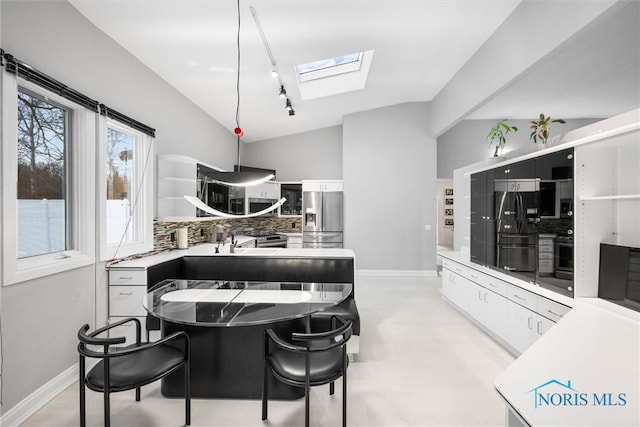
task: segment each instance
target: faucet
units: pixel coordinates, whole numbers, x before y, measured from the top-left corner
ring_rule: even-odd
[[[237,245],[237,242],[235,241],[235,237],[239,232],[248,231],[252,231],[255,229],[251,227],[241,227],[239,228],[232,229],[230,233],[231,237],[231,243],[232,247],[236,247],[233,245]]]

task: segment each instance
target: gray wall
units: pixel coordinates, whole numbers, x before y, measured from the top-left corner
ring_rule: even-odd
[[[493,156],[495,145],[489,146],[486,137],[490,130],[499,120],[464,120],[437,138],[437,178],[442,179],[452,179],[454,170],[470,164],[477,163]],[[511,158],[538,150],[537,146],[529,140],[530,130],[528,120],[508,120],[509,125],[518,127],[518,132],[508,134],[507,143],[500,154],[506,158]],[[564,124],[551,124],[551,137],[559,136],[569,131],[602,120],[600,119],[573,119]]]
[[[277,181],[299,181],[303,179],[342,179],[343,174],[342,151],[342,126],[336,126],[283,137],[271,139],[245,145],[241,163],[246,165],[271,169],[275,169],[277,174]]]
[[[0,2],[2,46],[6,51],[64,83],[115,109],[157,129],[156,153],[178,153],[194,157],[223,168],[231,168],[235,161],[235,137],[220,125],[85,19],[66,1],[4,1]],[[2,302],[3,364],[3,414],[24,398],[77,362],[75,333],[83,323],[104,323],[104,308],[96,314],[96,300],[103,308],[106,301],[106,284],[103,264],[97,264],[0,289]]]
[[[343,127],[343,174],[345,193],[345,247],[355,251],[357,258],[357,269],[364,270],[435,270],[436,232],[436,141],[428,134],[429,103],[407,103],[345,116]],[[427,224],[432,226],[431,231],[424,231]]]

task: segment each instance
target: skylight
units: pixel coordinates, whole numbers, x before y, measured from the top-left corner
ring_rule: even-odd
[[[373,57],[374,50],[360,52],[344,55],[304,64],[300,64],[295,67],[301,99],[305,100],[323,97],[364,89]]]
[[[329,77],[360,70],[363,53],[359,52],[321,60],[309,63],[301,64],[296,66],[299,81],[302,82],[322,78]]]

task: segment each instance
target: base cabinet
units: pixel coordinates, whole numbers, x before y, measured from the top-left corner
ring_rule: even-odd
[[[443,261],[442,290],[443,297],[500,340],[514,353],[521,354],[556,323],[570,308],[566,306],[456,262]]]

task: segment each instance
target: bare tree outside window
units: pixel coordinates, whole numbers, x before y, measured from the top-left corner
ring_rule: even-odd
[[[133,156],[134,142],[134,136],[109,127],[107,131],[106,148],[106,163],[107,179],[106,183],[107,207],[107,243],[112,244],[132,240],[134,236],[133,226],[130,220],[132,205],[134,173],[134,160]]]
[[[18,175],[17,188],[18,210],[17,214],[18,226],[18,257],[22,258],[67,250],[68,246],[67,220],[66,216],[67,194],[66,150],[68,142],[67,130],[70,114],[67,109],[21,89],[18,93],[18,139],[17,143],[18,153]]]

